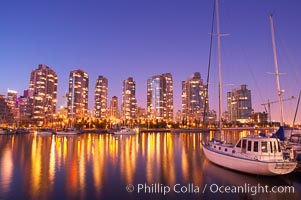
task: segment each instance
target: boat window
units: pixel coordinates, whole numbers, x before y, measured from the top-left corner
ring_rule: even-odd
[[[225,148],[225,152],[227,152],[227,148]]]
[[[242,140],[242,153],[246,153],[247,140]]]
[[[243,140],[242,148],[244,148],[245,149],[247,145],[245,144],[247,144],[247,140]]]
[[[252,141],[248,141],[248,146],[247,150],[250,151],[251,151],[252,143]]]
[[[275,142],[273,143],[274,147],[273,145],[274,149],[274,153],[278,152],[277,151],[277,146]]]
[[[258,152],[258,141],[254,141],[253,151],[256,152]]]
[[[281,149],[279,141],[277,141],[278,145],[278,152],[281,152]]]
[[[264,152],[268,152],[267,147],[267,142],[261,142],[261,151]]]
[[[235,153],[235,150],[232,150],[232,153]]]
[[[221,147],[219,147],[219,150],[221,150]]]
[[[241,148],[241,141],[240,139],[236,146],[237,148]]]
[[[275,152],[275,154],[277,150],[276,149],[275,143],[274,142],[270,142],[271,147],[270,145],[271,149],[271,153]]]
[[[216,146],[213,147],[216,148]]]

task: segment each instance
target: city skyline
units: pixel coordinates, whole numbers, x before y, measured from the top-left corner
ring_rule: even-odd
[[[11,3],[2,3],[2,11],[0,15],[3,30],[0,35],[1,47],[0,63],[3,74],[0,83],[0,94],[6,94],[8,88],[19,91],[19,96],[29,85],[29,72],[42,62],[58,73],[58,106],[63,103],[62,97],[68,90],[68,75],[70,71],[80,68],[86,71],[90,75],[89,94],[89,109],[93,108],[94,85],[99,74],[107,77],[109,81],[109,91],[108,100],[115,96],[121,99],[122,89],[122,81],[132,76],[136,82],[136,90],[138,106],[146,108],[146,92],[147,79],[156,74],[171,73],[173,77],[174,93],[174,113],[181,108],[181,81],[185,80],[195,72],[199,72],[205,81],[208,62],[209,44],[209,36],[213,2],[208,0],[200,2],[196,1],[185,2],[181,1],[164,2],[154,1],[133,1],[113,3],[103,2],[91,2],[83,4],[77,2],[67,3],[54,2],[50,5],[46,5],[41,2],[15,4]],[[274,72],[270,31],[268,17],[271,11],[274,15],[275,31],[280,71],[288,74],[280,77],[282,89],[286,90],[283,98],[295,96],[295,100],[284,103],[286,123],[292,122],[300,86],[300,59],[298,55],[301,46],[297,36],[301,34],[298,24],[300,3],[296,1],[267,1],[220,2],[221,28],[222,33],[230,33],[230,36],[222,38],[222,63],[224,84],[233,83],[233,87],[225,87],[223,97],[223,110],[226,110],[226,93],[241,84],[246,84],[251,91],[254,111],[264,111],[263,102],[277,100],[275,77],[265,72]],[[212,68],[210,75],[209,101],[210,109],[218,110],[216,82],[217,84],[216,50],[213,51]],[[279,120],[278,105],[272,104],[272,120]],[[301,121],[299,111],[297,121]]]

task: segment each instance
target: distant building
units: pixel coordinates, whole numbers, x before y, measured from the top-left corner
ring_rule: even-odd
[[[68,117],[68,111],[66,107],[62,106],[61,105],[58,109],[57,113],[57,117],[60,119],[67,119]]]
[[[21,123],[23,125],[24,123],[24,125],[32,122],[32,102],[31,104],[33,97],[33,92],[29,90],[24,90],[24,92],[23,96],[18,97],[16,101],[17,101],[17,105],[19,112],[19,118],[17,119],[17,123]]]
[[[109,113],[110,119],[116,121],[119,117],[118,101],[118,97],[114,96],[113,96],[110,103],[110,108]]]
[[[183,115],[182,111],[180,110],[179,109],[176,113],[175,120],[177,122],[182,122],[183,118],[184,118]]]
[[[103,76],[99,76],[96,83],[94,97],[94,117],[99,118],[105,118],[107,114],[107,110],[108,92],[108,79]]]
[[[147,117],[146,109],[144,108],[138,107],[137,110],[137,118],[140,119],[146,119]]]
[[[268,123],[268,113],[264,112],[255,112],[257,113],[252,113],[251,117],[253,122],[259,124],[263,124]]]
[[[8,124],[13,123],[14,119],[13,115],[9,106],[6,100],[4,95],[0,95],[0,126],[4,126]]]
[[[228,109],[229,117],[231,121],[238,121],[242,123],[248,122],[251,116],[252,112],[251,91],[247,89],[247,85],[241,85],[241,86],[227,93],[227,105]]]
[[[136,91],[136,86],[135,82],[132,77],[127,78],[129,79],[123,81],[122,97],[121,112],[121,116],[123,120],[130,119],[136,119],[137,111]]]
[[[88,95],[89,77],[87,73],[82,70],[78,69],[78,70],[71,71],[69,77],[69,85],[68,100],[67,104],[68,112],[68,117],[71,118],[78,118],[87,117],[88,109]]]
[[[31,104],[31,114],[33,121],[37,122],[40,126],[46,121],[52,119],[54,114],[56,110],[57,96],[57,82],[58,78],[55,71],[54,71],[48,66],[43,64],[39,64],[37,69],[32,71],[30,77],[30,82],[29,91],[31,91],[33,95],[32,95],[29,103]]]
[[[173,81],[172,76],[169,72],[164,74],[158,75],[153,76],[147,80],[147,113],[149,118],[153,119],[157,119],[171,121],[173,120]]]
[[[18,96],[18,92],[14,90],[8,90],[7,92],[7,96],[6,100],[7,104],[10,108],[13,115],[14,120],[15,120],[16,122],[19,117],[19,109],[17,103]]]
[[[182,81],[182,111],[183,115],[181,115],[189,121],[201,120],[203,119],[204,109],[206,99],[205,96],[205,91],[206,87],[203,85],[203,81],[199,72],[195,72],[187,81]],[[206,112],[208,112],[210,108],[206,107]]]

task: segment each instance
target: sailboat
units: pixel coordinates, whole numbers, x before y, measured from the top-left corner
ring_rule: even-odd
[[[284,159],[282,150],[279,141],[279,139],[275,138],[256,136],[241,137],[235,145],[227,144],[222,141],[214,139],[206,143],[203,143],[203,151],[207,159],[213,163],[229,169],[251,174],[269,176],[287,174],[293,171],[296,167],[297,163],[288,159]],[[218,58],[219,80],[219,122],[220,130],[222,130],[221,110],[222,108],[221,100],[222,94],[222,78],[221,67],[220,44],[220,40],[219,15],[218,0],[215,0],[215,8],[217,24],[218,50]]]
[[[283,91],[281,90],[279,78],[278,63],[276,48],[274,30],[273,20],[273,16],[271,14],[270,16],[270,20],[272,37],[273,51],[274,56],[275,72],[277,87],[278,94],[278,98],[280,113],[280,127],[276,134],[277,137],[282,141],[284,141],[282,144],[284,145],[285,152],[289,152],[290,156],[290,158],[294,160],[298,163],[297,166],[296,170],[301,172],[301,133],[293,133],[292,130],[286,130],[291,133],[290,134],[289,139],[285,141],[285,135],[284,123],[283,114],[283,103],[282,95]],[[300,91],[299,95],[298,102],[294,119],[294,123],[296,121],[295,120],[300,101],[301,91]]]

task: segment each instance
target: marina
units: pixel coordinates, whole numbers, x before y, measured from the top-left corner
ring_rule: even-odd
[[[300,173],[295,172],[285,175],[270,177],[246,174],[237,172],[215,165],[204,156],[201,141],[207,142],[214,138],[223,138],[229,143],[235,143],[239,138],[252,134],[258,134],[257,131],[227,130],[222,136],[219,132],[201,133],[177,133],[163,132],[142,133],[125,137],[121,136],[116,137],[112,134],[101,134],[87,133],[76,135],[41,135],[32,133],[19,135],[1,135],[0,140],[0,186],[0,199],[119,199],[179,199],[183,198],[196,199],[236,198],[261,199],[269,198],[278,199],[300,199],[301,193],[301,182]],[[294,192],[285,191],[272,193],[258,192],[253,189],[259,185],[270,188],[277,186],[294,187]],[[246,191],[239,193],[222,193],[214,190],[217,185],[221,186],[242,187]],[[142,189],[139,191],[127,192],[126,187],[130,184],[137,188],[140,184],[148,186],[147,190]],[[162,188],[170,188],[170,192],[163,195],[161,190],[155,190],[158,185]],[[204,186],[208,184],[208,189],[203,193]],[[176,193],[182,189],[184,192]]]
[[[1,4],[0,17],[3,21],[1,31],[0,126],[0,200],[28,199],[33,200],[78,200],[111,199],[134,200],[138,199],[157,200],[200,199],[301,200],[301,126],[299,106],[301,99],[300,80],[300,41],[301,28],[297,25],[301,16],[299,1],[221,1],[217,0],[199,1],[121,1],[53,2],[36,2],[16,3],[8,1]]]

